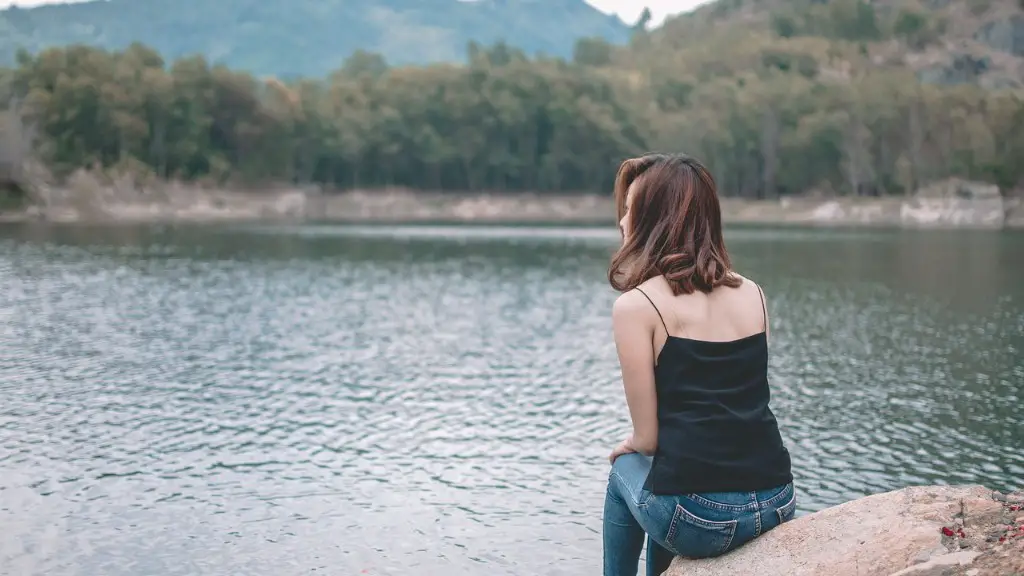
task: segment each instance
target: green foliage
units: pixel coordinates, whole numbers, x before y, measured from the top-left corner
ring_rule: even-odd
[[[120,0],[51,5],[25,9],[16,8],[0,11],[0,65],[13,63],[19,46],[35,53],[49,47],[83,44],[113,50],[124,49],[133,41],[143,39],[171,60],[201,53],[210,61],[256,74],[289,77],[326,75],[358,49],[381,54],[388,62],[401,65],[464,60],[466,45],[471,39],[489,45],[503,40],[532,55],[542,53],[569,59],[577,37],[600,37],[619,45],[628,42],[632,31],[623,21],[600,12],[582,0],[561,0],[555,3],[514,0],[478,0],[470,3],[453,0],[181,0],[171,3],[161,0]]]
[[[834,2],[837,9],[833,14],[836,29],[849,30],[848,39],[878,39],[881,35],[874,6],[863,0],[857,0],[853,2],[840,1]],[[852,10],[848,9],[852,6]]]
[[[717,0],[712,6],[712,14],[717,18],[722,18],[739,9],[744,5],[744,0]]]
[[[762,65],[766,68],[773,69],[777,69],[784,72],[796,72],[807,78],[814,78],[819,73],[819,66],[816,59],[811,54],[795,53],[783,50],[771,49],[766,49],[762,54]]]
[[[653,19],[653,16],[649,7],[645,7],[637,21],[633,26],[632,29],[634,33],[644,31]]]
[[[576,42],[573,54],[573,61],[577,64],[588,66],[605,66],[611,63],[613,47],[606,41],[600,38],[582,38]]]
[[[991,7],[991,0],[969,0],[968,5],[971,13],[976,16],[980,16],[988,12]]]
[[[674,19],[620,49],[593,38],[577,42],[572,61],[534,56],[503,42],[468,44],[468,63],[410,67],[392,64],[374,52],[355,52],[322,79],[261,79],[197,56],[162,59],[156,51],[137,44],[116,52],[78,46],[20,55],[17,67],[0,75],[0,93],[21,100],[26,119],[38,132],[35,153],[59,173],[90,166],[124,166],[159,177],[221,181],[317,183],[328,189],[406,187],[429,190],[562,192],[607,191],[620,160],[653,149],[689,152],[710,164],[725,195],[760,198],[817,191],[840,194],[902,194],[930,181],[950,176],[985,179],[1010,187],[1024,181],[1024,96],[1015,91],[988,91],[969,83],[956,86],[922,85],[912,70],[877,65],[869,55],[882,34],[871,6],[855,0],[784,7],[779,18],[764,17],[759,28],[708,23],[713,9]],[[885,14],[885,30],[910,43],[935,36],[946,22],[936,14],[905,11]],[[837,35],[840,23],[851,27]]]
[[[22,208],[26,205],[28,198],[27,194],[17,183],[5,181],[3,177],[0,177],[0,212],[18,210]]]
[[[654,84],[653,89],[654,95],[659,108],[664,111],[679,111],[685,109],[690,101],[690,97],[694,89],[694,85],[690,83],[672,78],[666,78]]]
[[[786,38],[792,37],[798,33],[798,25],[796,20],[792,15],[777,13],[772,15],[772,26],[775,33],[781,37]]]
[[[159,176],[257,181],[317,182],[332,187],[372,187],[396,185],[436,189],[553,190],[597,190],[608,185],[616,162],[624,155],[642,152],[644,141],[636,127],[641,121],[617,99],[608,81],[582,68],[555,61],[525,61],[519,52],[501,45],[481,50],[473,67],[379,68],[371,55],[356,55],[327,81],[269,82],[194,58],[178,60],[168,70],[150,65],[140,50],[112,53],[84,47],[47,50],[14,71],[15,82],[24,94],[29,116],[45,139],[37,152],[61,174],[82,166],[113,166],[132,158],[148,166]]]
[[[900,9],[893,24],[893,34],[897,37],[902,39],[911,47],[915,49],[921,49],[937,41],[945,31],[946,20],[940,17],[933,17],[922,11],[918,10]]]
[[[771,14],[772,27],[776,34],[785,38],[797,36],[817,36],[854,41],[876,40],[882,36],[875,8],[866,0],[832,0],[827,3],[812,2],[804,6],[790,6]]]
[[[906,37],[910,37],[919,33],[927,27],[927,16],[921,12],[906,10],[901,10],[896,19],[893,30],[896,35]]]

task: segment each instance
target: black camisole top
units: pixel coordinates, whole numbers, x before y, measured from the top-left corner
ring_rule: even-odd
[[[767,320],[763,294],[758,286],[765,315],[765,331],[738,340],[719,342],[688,339],[669,335],[657,359],[655,374],[657,397],[658,442],[651,469],[644,487],[653,494],[675,494],[752,491],[774,488],[792,482],[791,459],[781,437],[775,417],[769,407]],[[654,307],[666,330],[670,334],[660,311],[647,294],[638,288]]]

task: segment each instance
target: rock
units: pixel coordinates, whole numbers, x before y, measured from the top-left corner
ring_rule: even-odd
[[[996,50],[1024,57],[1024,15],[1016,14],[1015,15],[986,23],[975,33],[974,38]]]
[[[925,563],[901,570],[890,575],[891,576],[903,576],[918,575],[923,576],[932,572],[937,568],[956,566],[970,565],[981,553],[975,552],[964,551],[944,555],[936,557]]]
[[[1024,197],[1012,197],[1005,200],[1006,207],[1005,226],[1009,228],[1024,228]],[[1024,496],[1021,500],[1024,501]]]
[[[983,182],[970,181],[957,178],[951,178],[932,183],[917,190],[915,194],[916,198],[939,199],[954,199],[984,201],[991,200],[1001,200],[1002,196],[999,187],[996,185]]]
[[[972,565],[976,560],[999,564],[1001,560],[992,554],[1000,544],[982,544],[973,549],[960,550],[960,541],[980,542],[1008,517],[1009,506],[992,499],[992,491],[980,486],[933,486],[929,487],[912,487],[862,498],[792,520],[730,553],[718,558],[698,560],[677,558],[664,576],[711,576],[759,573],[768,576],[879,576],[944,574],[950,567]],[[956,526],[956,519],[961,519],[968,538],[943,536],[942,527]]]
[[[914,564],[927,563],[935,556],[946,554],[948,551],[945,547],[941,546],[934,547],[936,548],[921,551],[913,560]]]
[[[982,228],[1003,228],[1006,221],[1007,209],[998,186],[990,184],[953,178],[929,184],[916,192],[914,198],[902,204],[900,213],[901,223],[910,226],[958,226]]]

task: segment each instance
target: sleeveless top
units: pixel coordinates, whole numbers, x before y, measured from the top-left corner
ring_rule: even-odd
[[[736,340],[720,342],[696,340],[672,336],[658,308],[646,293],[637,288],[655,308],[669,337],[657,359],[655,378],[657,398],[658,443],[644,488],[655,494],[672,495],[695,493],[756,491],[782,486],[793,481],[790,455],[783,443],[775,417],[769,407],[767,316],[763,293],[758,285],[765,317],[765,328],[762,332]]]

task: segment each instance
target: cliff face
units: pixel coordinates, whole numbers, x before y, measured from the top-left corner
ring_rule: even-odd
[[[1024,493],[1004,495],[979,486],[932,486],[911,488],[866,497],[796,519],[767,533],[744,547],[717,559],[693,561],[678,558],[664,576],[711,576],[760,573],[766,576],[936,576],[942,575],[1005,576],[1024,573]]]

